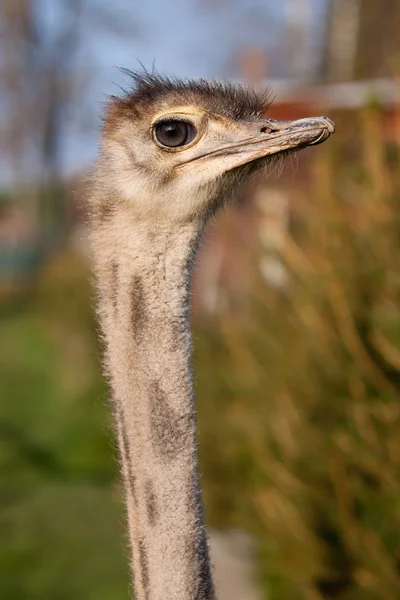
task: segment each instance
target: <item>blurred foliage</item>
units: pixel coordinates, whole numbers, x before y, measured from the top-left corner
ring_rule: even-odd
[[[39,276],[33,295],[2,304],[0,319],[0,473],[2,484],[0,494],[0,523],[1,539],[0,562],[0,598],[7,600],[34,598],[44,600],[89,598],[107,600],[128,597],[127,561],[125,557],[125,542],[121,534],[123,530],[123,515],[114,481],[118,470],[110,437],[110,417],[98,364],[95,328],[91,310],[89,270],[80,257],[69,254],[56,257]]]
[[[238,298],[215,320],[196,323],[195,354],[199,403],[199,439],[208,522],[215,527],[240,527],[254,533],[260,542],[259,573],[269,600],[320,600],[327,597],[343,600],[391,600],[400,597],[400,329],[399,218],[400,176],[398,147],[384,141],[383,117],[375,104],[339,124],[340,135],[314,152],[309,184],[290,189],[291,225],[279,255],[290,276],[285,289],[272,289],[261,277],[257,266],[261,257],[236,238],[251,285],[251,294]],[[30,598],[120,600],[129,596],[123,513],[106,390],[100,372],[88,264],[72,251],[55,257],[41,272],[29,296],[2,305],[0,317],[0,494],[0,599],[9,600]]]
[[[252,299],[243,298],[242,307],[223,312],[216,324],[198,338],[197,353],[201,455],[208,513],[212,526],[244,527],[256,535],[261,543],[260,573],[271,600],[319,600],[323,598],[384,600],[400,598],[400,276],[398,258],[400,254],[400,163],[399,148],[384,141],[384,117],[377,106],[371,106],[339,125],[340,135],[314,153],[309,187],[291,190],[292,225],[278,256],[289,273],[289,286],[276,291],[261,279],[254,268],[260,256],[248,256],[248,269],[253,271]],[[248,251],[243,243],[243,256]]]

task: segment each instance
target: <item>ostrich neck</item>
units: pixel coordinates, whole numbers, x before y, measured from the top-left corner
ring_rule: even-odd
[[[195,412],[192,367],[192,351],[189,312],[192,267],[201,231],[192,224],[173,231],[152,231],[115,220],[97,228],[94,236],[94,253],[100,296],[99,312],[106,343],[106,365],[111,383],[124,481],[132,555],[132,565],[136,600],[208,600],[214,598],[197,465]]]

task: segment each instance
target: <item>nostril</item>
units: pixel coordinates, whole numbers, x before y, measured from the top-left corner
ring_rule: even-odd
[[[279,131],[279,127],[274,125],[276,124],[272,121],[271,122],[270,120],[269,125],[264,125],[260,130],[261,133],[267,134],[271,134]]]

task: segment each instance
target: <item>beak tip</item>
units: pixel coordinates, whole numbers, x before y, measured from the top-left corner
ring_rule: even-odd
[[[323,116],[322,119],[323,119],[327,129],[331,135],[332,134],[335,133],[336,127],[335,123],[329,118],[325,116]]]

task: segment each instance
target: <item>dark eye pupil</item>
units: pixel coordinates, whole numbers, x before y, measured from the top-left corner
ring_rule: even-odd
[[[196,132],[194,127],[189,123],[182,121],[169,121],[158,124],[156,127],[155,132],[158,142],[164,146],[173,148],[176,147],[183,146],[191,142],[194,138]]]
[[[171,139],[177,138],[181,136],[182,136],[182,130],[183,128],[181,124],[177,124],[173,123],[174,124],[168,124],[163,127],[163,131],[164,135],[165,135]]]

